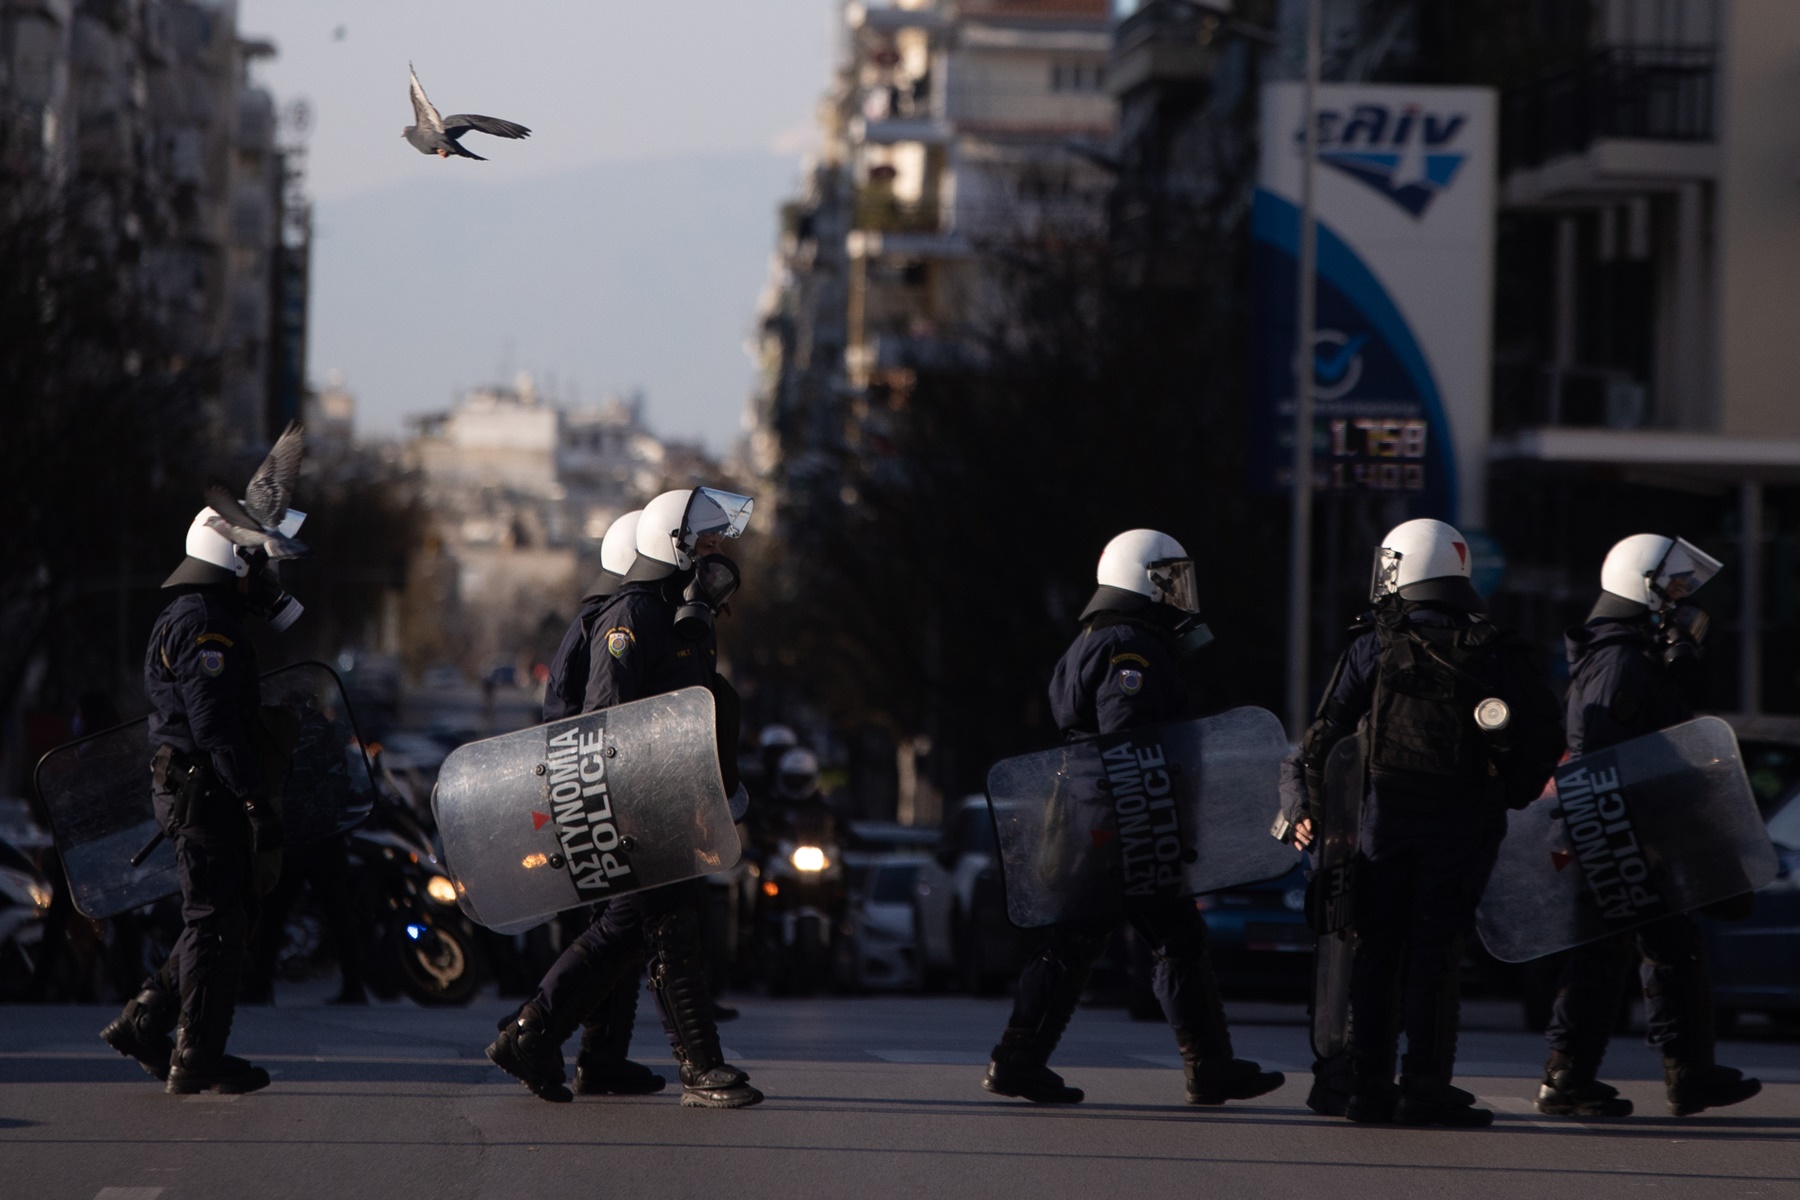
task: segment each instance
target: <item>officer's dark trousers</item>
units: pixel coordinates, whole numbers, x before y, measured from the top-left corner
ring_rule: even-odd
[[[1231,1041],[1207,947],[1206,927],[1191,897],[1128,902],[1125,915],[1152,951],[1155,960],[1152,988],[1187,1057],[1226,1060],[1232,1057]],[[1094,961],[1102,949],[1111,925],[1066,924],[1053,926],[1020,975],[1015,1004],[1002,1045],[1013,1045],[1023,1059],[1043,1063],[1054,1049],[1078,1001]]]
[[[600,907],[589,924],[565,950],[545,975],[529,1004],[543,1018],[546,1027],[557,1039],[565,1039],[619,988],[630,988],[634,998],[648,948],[647,929],[664,924],[680,939],[694,941],[689,957],[699,965],[698,926],[694,913],[704,901],[704,880],[696,879],[672,885],[627,893]],[[664,1012],[664,1026],[673,1047],[681,1048],[677,1033]]]
[[[1383,804],[1376,797],[1365,810],[1357,869],[1353,924],[1357,938],[1352,974],[1352,1057],[1358,1079],[1373,1082],[1392,1081],[1398,1031],[1403,1028],[1408,1042],[1401,1075],[1408,1080],[1448,1083],[1453,1073],[1460,1006],[1455,981],[1462,940],[1494,865],[1506,822],[1502,811],[1452,803],[1428,808]]]
[[[1710,1065],[1714,1051],[1714,1017],[1711,982],[1700,929],[1689,915],[1676,915],[1634,931],[1573,949],[1563,961],[1547,1034],[1550,1049],[1568,1054],[1579,1064],[1597,1071],[1606,1051],[1634,952],[1639,960],[1639,975],[1646,1003],[1647,1041],[1669,1058]]]
[[[200,800],[187,825],[172,830],[182,897],[183,930],[159,976],[165,984],[179,987],[185,1044],[205,1058],[224,1053],[241,983],[246,939],[254,903],[251,885],[251,852],[249,828],[241,810],[229,796],[217,795]],[[169,829],[169,797],[156,795],[157,818]]]

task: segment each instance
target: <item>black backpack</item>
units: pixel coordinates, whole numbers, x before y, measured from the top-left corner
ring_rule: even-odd
[[[1510,807],[1521,807],[1539,795],[1561,755],[1563,740],[1559,704],[1536,671],[1527,646],[1512,632],[1480,618],[1463,629],[1411,624],[1396,606],[1377,613],[1375,623],[1380,649],[1371,716],[1370,773],[1378,784],[1421,797],[1444,800],[1488,794]],[[1474,710],[1481,701],[1500,694],[1513,711],[1507,730],[1485,735],[1475,723]],[[1495,667],[1502,655],[1510,660],[1511,678],[1531,681],[1519,695],[1501,695]]]

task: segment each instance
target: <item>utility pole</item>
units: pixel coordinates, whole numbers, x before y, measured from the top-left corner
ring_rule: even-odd
[[[1298,277],[1298,310],[1294,361],[1296,386],[1288,639],[1287,721],[1290,737],[1298,741],[1309,720],[1310,602],[1313,480],[1314,346],[1316,279],[1315,164],[1317,153],[1316,95],[1321,71],[1321,0],[1308,0],[1306,29]],[[1279,147],[1265,147],[1265,153],[1282,153]]]

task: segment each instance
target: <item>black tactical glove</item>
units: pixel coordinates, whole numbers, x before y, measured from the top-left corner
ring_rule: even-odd
[[[285,842],[281,818],[270,800],[265,796],[253,794],[243,797],[244,811],[251,829],[252,849],[257,853],[267,853],[280,850]]]

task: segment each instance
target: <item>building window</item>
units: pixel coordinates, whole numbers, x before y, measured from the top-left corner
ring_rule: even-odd
[[[1052,64],[1049,83],[1053,92],[1089,93],[1105,91],[1106,71],[1105,66],[1097,63],[1061,62]]]

